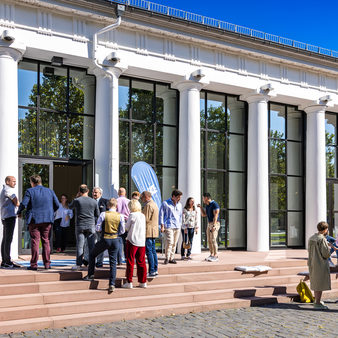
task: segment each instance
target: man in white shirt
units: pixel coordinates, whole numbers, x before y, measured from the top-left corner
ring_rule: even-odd
[[[15,192],[16,180],[15,176],[7,176],[5,179],[5,186],[4,184],[0,195],[1,213],[1,218],[3,226],[3,236],[1,246],[1,252],[2,260],[1,267],[10,268],[20,268],[20,266],[16,264],[11,261],[10,253],[13,236],[16,220],[16,213],[19,202]]]

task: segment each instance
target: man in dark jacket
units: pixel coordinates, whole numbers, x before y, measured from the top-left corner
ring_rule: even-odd
[[[27,189],[27,190],[17,212],[18,216],[20,217],[23,210],[27,208],[26,215],[26,222],[28,225],[31,238],[31,258],[30,267],[26,268],[29,270],[37,270],[37,265],[39,254],[39,248],[40,236],[42,243],[42,256],[45,268],[46,269],[50,269],[50,251],[49,234],[51,227],[51,225],[54,221],[54,213],[59,207],[59,202],[53,190],[42,186],[42,181],[40,175],[34,175],[30,177],[31,188]]]
[[[87,185],[83,184],[79,188],[79,197],[72,202],[69,207],[75,210],[75,229],[77,248],[77,252],[76,265],[71,269],[76,270],[80,270],[82,263],[83,265],[84,245],[86,239],[87,241],[89,252],[92,250],[95,244],[95,223],[99,216],[100,215],[98,205],[96,201],[88,196],[89,189],[88,189]]]

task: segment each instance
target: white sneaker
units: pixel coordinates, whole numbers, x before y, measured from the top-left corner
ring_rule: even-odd
[[[132,289],[133,287],[132,283],[127,282],[123,284],[122,287],[123,288],[128,289]]]
[[[208,257],[204,259],[207,261],[212,261],[210,259],[214,256],[209,255],[211,256]]]
[[[147,283],[139,283],[139,287],[142,288],[147,288]]]
[[[82,266],[75,265],[73,266],[72,266],[71,270],[74,271],[80,271],[81,267]]]
[[[213,262],[218,262],[219,260],[217,256],[213,257],[213,261],[212,259]]]

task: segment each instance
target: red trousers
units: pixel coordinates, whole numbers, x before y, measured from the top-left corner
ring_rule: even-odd
[[[126,277],[128,282],[131,283],[133,278],[134,263],[136,258],[136,260],[138,281],[140,283],[145,283],[147,279],[147,271],[145,259],[145,247],[141,247],[135,246],[128,241],[126,241],[126,262],[127,260]]]
[[[29,224],[29,230],[31,238],[31,259],[30,263],[31,267],[36,268],[39,256],[39,246],[40,238],[41,236],[42,248],[42,256],[45,267],[48,268],[50,265],[50,252],[49,233],[51,228],[51,224],[47,223],[43,223],[39,224]]]

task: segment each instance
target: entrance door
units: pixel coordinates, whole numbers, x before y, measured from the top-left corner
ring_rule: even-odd
[[[53,162],[49,161],[40,160],[32,159],[19,159],[19,180],[20,178],[19,191],[20,200],[21,202],[26,190],[31,187],[30,182],[30,177],[34,174],[41,176],[43,186],[53,189]],[[19,254],[30,254],[31,243],[27,225],[24,216],[25,211],[22,218],[19,221]]]
[[[40,175],[42,179],[42,184],[47,187],[54,190],[59,200],[62,194],[66,194],[70,203],[74,199],[78,191],[79,186],[83,183],[86,184],[91,192],[93,185],[93,161],[80,161],[76,163],[60,162],[54,162],[49,160],[29,159],[19,158],[19,191],[20,201],[21,201],[26,190],[31,187],[30,182],[30,177],[34,174]],[[30,237],[24,217],[19,220],[19,254],[30,254]],[[67,240],[67,248],[74,248],[76,244],[74,226],[75,228],[74,217],[70,224],[69,237]],[[52,251],[55,238],[52,231],[50,245]]]
[[[327,218],[329,226],[329,232],[330,236],[336,237],[338,234],[338,180],[327,180]]]

